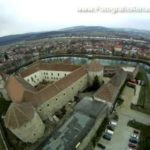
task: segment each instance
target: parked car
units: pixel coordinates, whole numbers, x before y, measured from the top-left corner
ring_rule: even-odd
[[[112,137],[112,136],[106,133],[103,135],[103,138],[110,141]]]
[[[134,79],[133,80],[129,80],[129,82],[136,84],[138,84],[138,80]]]
[[[132,88],[135,88],[136,85],[134,84],[136,83],[128,82],[127,81],[127,85]]]
[[[131,136],[131,138],[133,138],[137,140],[138,141],[139,139],[139,135],[134,133],[132,133]]]
[[[108,124],[107,129],[114,131],[115,130],[115,126],[111,125],[109,125]]]
[[[114,133],[114,131],[107,129],[106,128],[105,133],[106,133],[112,136]]]
[[[126,150],[137,150],[135,149],[129,147],[128,146]]]
[[[137,144],[130,143],[127,145],[131,148],[137,149]]]
[[[98,142],[97,146],[104,150],[106,148],[103,144],[99,143]]]
[[[133,132],[134,134],[138,134],[141,133],[137,130],[134,130]]]
[[[116,127],[117,125],[117,121],[111,120],[109,123],[109,125]]]
[[[131,143],[138,144],[138,140],[134,138],[130,138],[129,140]]]

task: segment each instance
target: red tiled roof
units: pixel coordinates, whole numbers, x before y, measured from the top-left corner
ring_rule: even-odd
[[[20,75],[23,77],[29,76],[29,75],[34,73],[35,72],[39,71],[40,70],[45,70],[60,71],[70,71],[70,72],[75,70],[76,69],[80,67],[80,66],[70,64],[64,63],[58,64],[60,63],[56,64],[58,63],[50,63],[38,62],[33,64],[29,67],[29,68],[21,72]]]
[[[52,70],[68,70],[73,72],[61,79],[52,84],[47,85],[47,86],[42,89],[38,91],[23,79],[23,78],[15,76],[10,77],[7,83],[6,89],[7,89],[9,95],[14,102],[19,102],[17,103],[24,102],[30,102],[36,107],[45,101],[53,97],[63,90],[68,87],[83,76],[87,74],[89,70],[90,71],[99,71],[103,68],[100,64],[95,61],[92,61],[89,65],[80,67],[79,66],[64,64],[53,64],[37,63],[31,66],[27,71],[23,72],[22,71],[22,76],[32,73],[42,68],[44,71],[45,69]],[[88,66],[88,70],[87,68]]]
[[[31,99],[31,101],[35,107],[36,107],[49,99],[53,97],[66,88],[72,84],[86,74],[87,74],[87,71],[82,67],[80,68],[79,68],[74,71],[65,77],[55,82],[54,84],[47,86],[39,91],[35,93],[25,93],[24,95],[24,99],[22,100],[26,101],[30,101]]]
[[[120,45],[115,45],[115,48],[122,48],[124,46]]]
[[[26,81],[24,82],[18,82],[18,80],[16,80],[16,77],[11,77],[8,82],[7,88],[9,95],[15,103],[16,102],[31,102],[35,107],[39,105],[45,101],[46,101],[56,95],[61,91],[63,90],[72,84],[86,74],[88,73],[84,67],[79,67],[81,68],[78,68],[71,73],[65,77],[59,80],[52,84],[48,85],[44,88],[39,91],[37,91],[32,87],[31,89],[30,85],[28,89],[27,86],[28,83]],[[19,94],[18,92],[19,90]]]
[[[10,76],[6,83],[6,89],[8,93],[8,94],[13,101],[17,102],[21,102],[21,100],[23,97],[25,91],[36,91],[34,87],[33,87],[27,82],[22,78],[17,76]]]
[[[87,65],[87,70],[93,72],[97,72],[102,70],[103,68],[103,66],[101,64],[94,60],[95,61],[91,61],[91,63]]]
[[[34,110],[33,106],[29,103],[23,103],[19,104],[15,103],[11,103],[9,107],[5,116],[4,123],[5,121],[5,125],[8,129],[9,128],[15,129],[20,127],[27,123],[27,122],[31,121],[34,116]]]
[[[114,103],[118,95],[120,89],[122,85],[125,81],[127,77],[127,73],[121,69],[112,77],[112,78],[108,83],[103,85],[103,86],[98,89],[94,95],[94,97],[104,100],[109,102]]]

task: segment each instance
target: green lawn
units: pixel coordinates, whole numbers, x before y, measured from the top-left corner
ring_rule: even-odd
[[[5,147],[3,142],[0,136],[0,150],[5,150]]]
[[[92,140],[92,141],[94,148],[97,143],[102,134],[106,127],[109,121],[108,122],[108,118],[104,118],[103,122],[102,123],[98,129],[95,135]]]
[[[136,78],[136,79],[141,80],[143,80],[145,84],[143,85],[145,86],[141,86],[141,89],[137,105],[141,106],[141,109],[139,106],[138,108],[134,107],[136,109],[145,113],[146,113],[150,114],[150,81],[147,76],[146,71],[145,73],[144,69],[140,69],[140,70]]]

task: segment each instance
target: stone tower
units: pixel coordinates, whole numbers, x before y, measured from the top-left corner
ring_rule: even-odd
[[[92,85],[95,77],[96,75],[101,83],[102,82],[103,76],[103,66],[99,65],[101,64],[94,60],[92,61],[91,62],[91,63],[87,65],[87,68],[89,80],[89,85]]]
[[[23,103],[19,104],[15,103],[11,103],[11,104],[9,107],[5,117],[4,120],[6,128],[7,128],[12,132],[21,140],[24,142],[28,143],[33,143],[38,140],[38,138],[42,137],[44,133],[45,127],[45,126],[38,114],[34,109],[32,105],[29,103]]]

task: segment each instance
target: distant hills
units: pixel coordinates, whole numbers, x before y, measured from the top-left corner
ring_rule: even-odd
[[[150,41],[150,31],[145,30],[141,30],[126,28],[109,28],[98,26],[77,26],[73,27],[70,27],[62,29],[55,31],[42,32],[28,33],[24,34],[12,35],[1,37],[0,38],[0,45],[4,45],[13,43],[17,42],[24,41],[36,40],[46,38],[62,37],[69,36],[101,36],[112,37],[127,38],[131,38],[141,40],[145,40]]]

